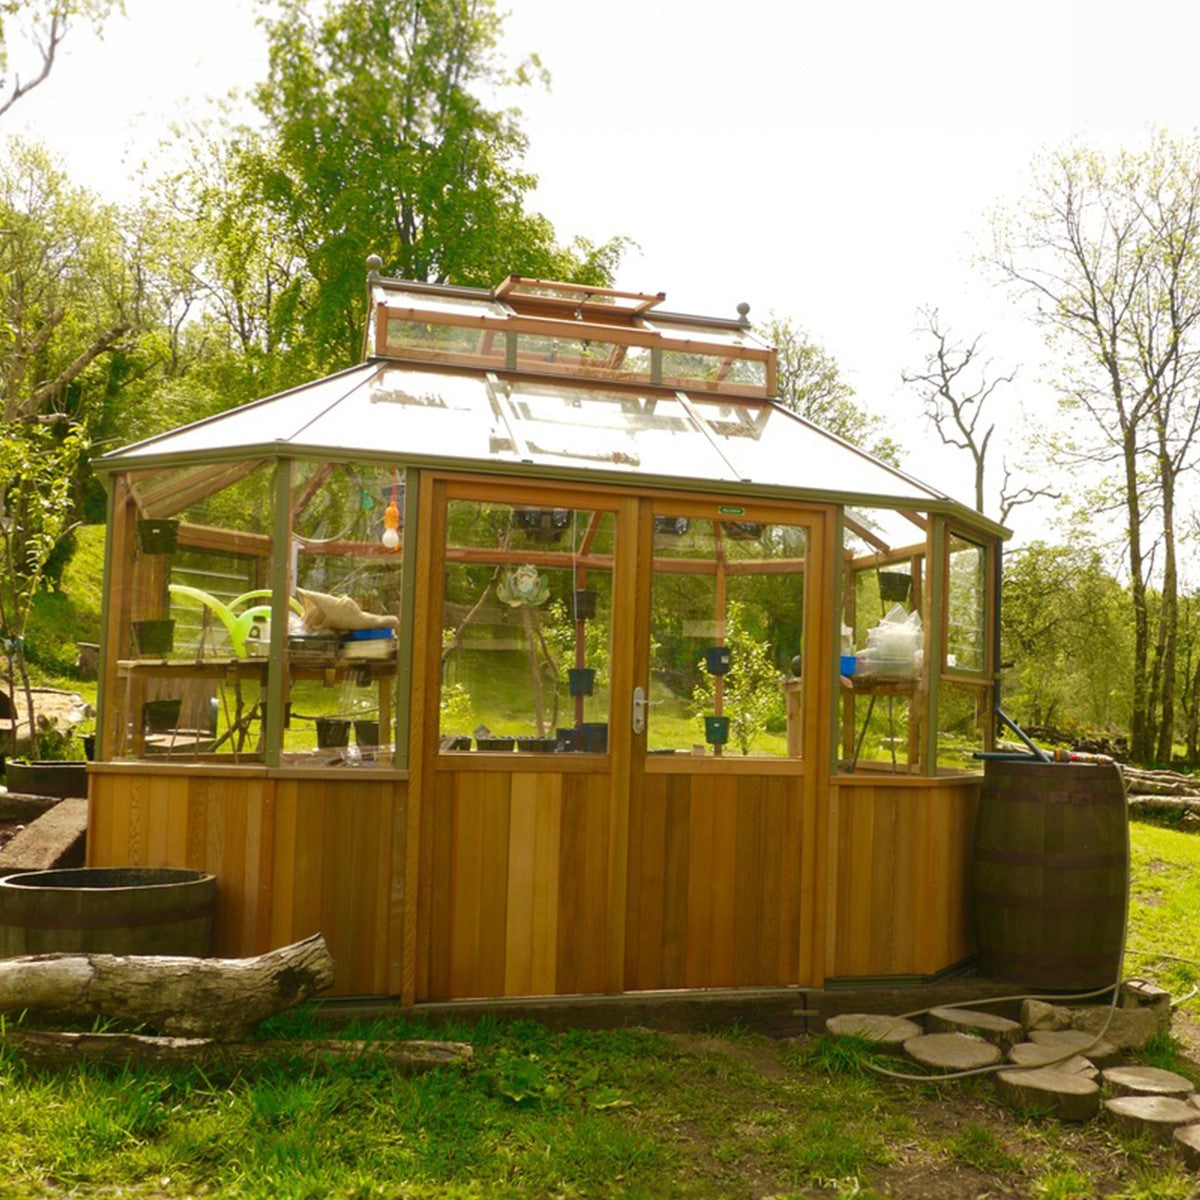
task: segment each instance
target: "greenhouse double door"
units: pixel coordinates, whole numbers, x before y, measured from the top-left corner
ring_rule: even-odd
[[[425,550],[416,563],[415,652],[406,886],[406,996],[414,1001],[617,992],[666,988],[765,987],[812,983],[820,960],[817,789],[826,765],[832,700],[820,681],[834,676],[828,511],[822,509],[682,494],[520,485],[445,476],[423,480],[419,515]]]

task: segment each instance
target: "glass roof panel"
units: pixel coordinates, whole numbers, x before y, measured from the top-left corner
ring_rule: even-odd
[[[451,296],[377,286],[372,289],[374,303],[382,302],[393,308],[409,308],[427,311],[469,316],[492,316],[502,319],[508,315],[508,309],[503,304],[484,297],[476,298],[457,296]]]
[[[293,390],[234,409],[205,420],[117,451],[121,458],[223,450],[292,440],[298,431],[367,383],[379,371],[376,365],[368,364]],[[342,444],[358,442],[352,430],[343,433]]]
[[[675,341],[696,341],[716,345],[743,346],[767,349],[767,344],[757,337],[749,329],[668,322],[644,318],[641,323],[644,327],[661,334],[663,338]]]
[[[606,466],[641,474],[722,480],[733,478],[727,465],[676,397],[561,388],[517,382],[501,384],[501,392],[523,459],[546,465],[571,466]]]
[[[917,505],[942,497],[877,460],[845,444],[790,413],[770,403],[750,401],[733,402],[690,395],[689,400],[720,443],[722,453],[732,462],[739,478],[754,483],[803,489],[807,491],[910,499]]]

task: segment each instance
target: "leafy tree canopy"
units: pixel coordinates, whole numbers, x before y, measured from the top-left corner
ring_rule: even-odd
[[[272,346],[304,351],[305,367],[325,370],[355,361],[361,352],[365,263],[369,253],[381,255],[388,273],[421,280],[489,286],[514,273],[602,284],[609,281],[625,242],[557,244],[551,223],[524,206],[536,179],[520,165],[527,144],[514,110],[490,107],[486,97],[502,86],[527,84],[539,75],[536,59],[507,72],[497,60],[500,19],[491,0],[333,0],[320,8],[304,0],[283,0],[264,22],[269,46],[269,76],[253,93],[267,124],[263,135],[241,134],[229,148],[223,190],[202,189],[207,220],[231,240],[248,224],[251,238],[281,238],[269,248],[278,288],[269,299]],[[218,274],[242,259],[233,251],[217,259]]]

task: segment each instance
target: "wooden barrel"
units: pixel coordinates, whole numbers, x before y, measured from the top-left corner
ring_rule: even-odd
[[[0,957],[58,952],[208,956],[212,951],[217,893],[216,877],[205,872],[163,868],[85,868],[77,869],[19,872],[0,879]]]
[[[1115,765],[988,760],[976,817],[971,874],[971,900],[979,966],[986,975],[1038,990],[1092,990],[1118,980],[1128,898],[1129,855],[1128,820],[1123,777]]]

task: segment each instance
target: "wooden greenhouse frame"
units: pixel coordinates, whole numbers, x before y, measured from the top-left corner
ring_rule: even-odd
[[[970,959],[966,882],[972,814],[982,780],[969,751],[992,748],[996,671],[994,633],[1001,527],[779,407],[774,350],[756,338],[746,320],[662,312],[662,297],[513,277],[491,291],[390,280],[371,269],[364,362],[355,368],[102,457],[110,501],[97,760],[90,768],[89,866],[188,866],[219,877],[218,953],[247,956],[322,931],[337,963],[336,993],[423,1002],[714,989],[824,988],[854,981],[930,979]],[[486,725],[505,704],[526,714],[519,750],[488,750]],[[895,630],[905,617],[909,649],[868,671],[862,643]],[[343,727],[365,712],[353,743],[322,745],[320,724]],[[176,635],[168,650],[149,645],[152,622],[168,620]],[[473,738],[451,724],[455,703],[478,722]],[[149,526],[167,528],[169,548],[148,549]],[[733,668],[700,667],[705,642]],[[170,693],[165,724],[149,720],[162,693]]]

